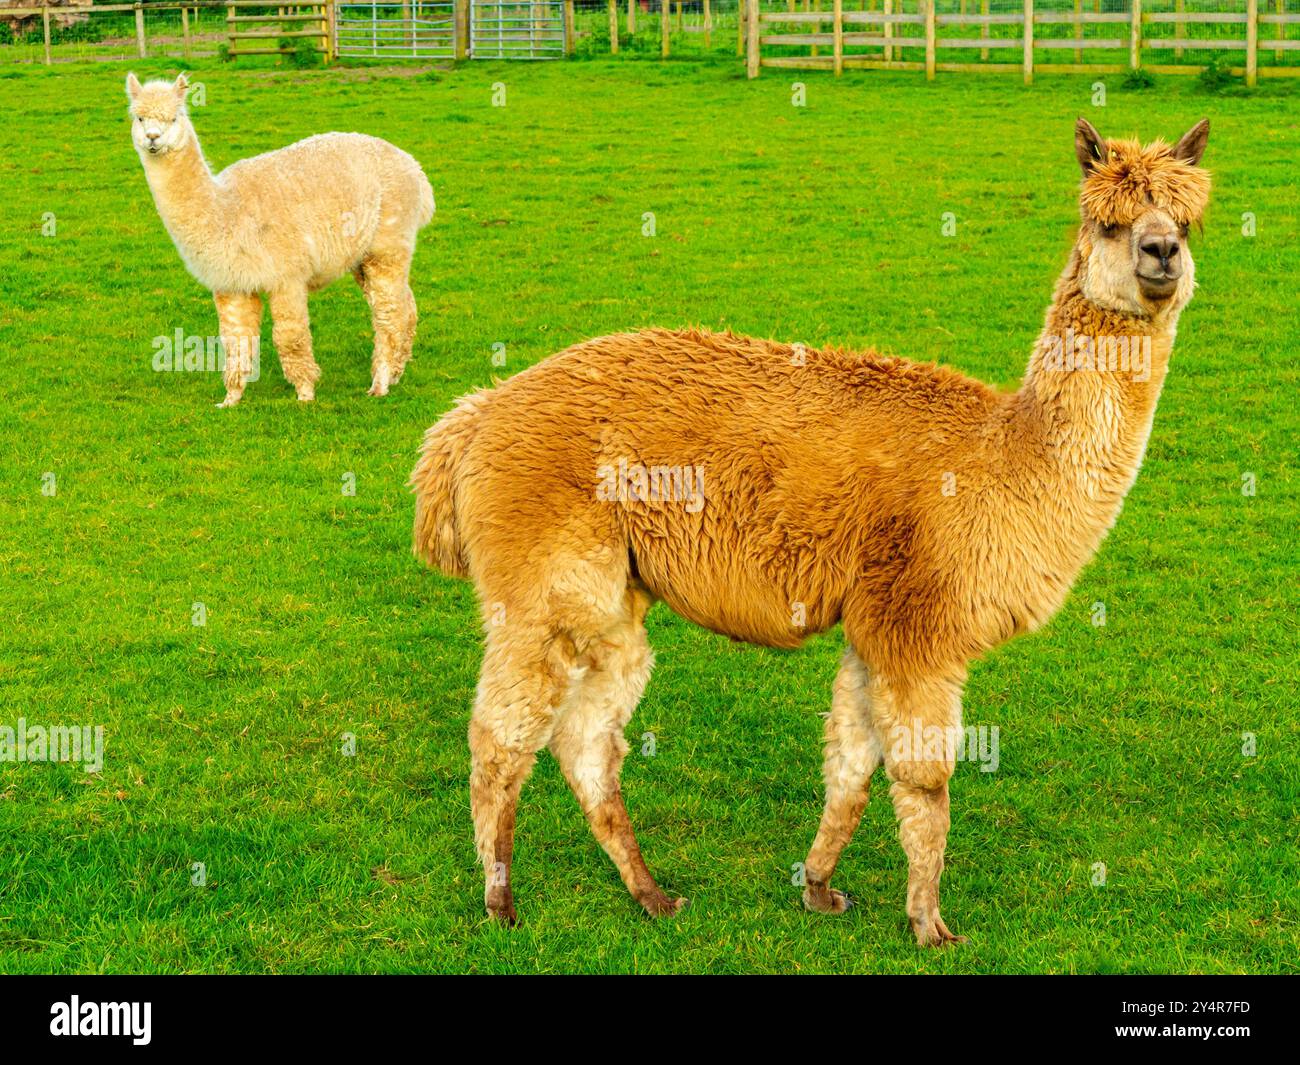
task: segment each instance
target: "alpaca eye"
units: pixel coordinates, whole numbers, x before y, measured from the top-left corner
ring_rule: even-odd
[[[1120,227],[1116,224],[1102,225],[1102,232],[1104,237],[1109,238],[1113,238],[1118,234]]]

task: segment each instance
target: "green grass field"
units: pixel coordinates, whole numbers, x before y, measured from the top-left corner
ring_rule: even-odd
[[[792,107],[789,75],[746,82],[739,64],[621,61],[467,66],[455,72],[385,77],[372,70],[274,72],[200,66],[207,102],[192,115],[214,167],[327,129],[364,130],[401,144],[426,164],[439,204],[412,271],[422,319],[414,363],[388,400],[368,399],[371,328],[359,289],[342,281],[313,299],[319,402],[300,406],[269,352],[241,407],[223,411],[217,374],[154,372],[153,337],[216,332],[211,298],[185,271],[157,216],[129,138],[121,63],[0,73],[0,322],[4,339],[0,442],[0,723],[104,725],[105,766],[0,763],[0,971],[905,972],[1272,972],[1296,969],[1300,954],[1298,829],[1296,272],[1300,264],[1300,86],[1269,84],[1250,94],[1209,95],[1188,77],[1131,93],[1110,77],[1107,106],[1092,106],[1093,78],[940,77],[806,74],[807,107]],[[956,772],[943,914],[971,943],[947,952],[918,952],[902,914],[906,870],[882,776],[836,879],[860,904],[840,919],[803,913],[791,867],[804,858],[821,810],[820,734],[842,638],[834,632],[791,654],[732,644],[656,608],[650,626],[659,664],[632,728],[623,788],[650,868],[693,906],[671,923],[646,920],[597,846],[552,759],[542,757],[521,802],[514,884],[523,925],[510,931],[486,923],[470,833],[465,732],[480,656],[472,589],[420,568],[409,552],[412,503],[405,484],[421,434],[460,394],[583,338],[636,326],[699,324],[814,344],[870,345],[1016,387],[1078,219],[1071,123],[1080,113],[1107,134],[1175,137],[1206,114],[1216,192],[1203,234],[1192,237],[1201,289],[1186,313],[1143,471],[1112,534],[1055,621],[974,666],[964,720],[1001,729],[999,770]],[[493,82],[506,83],[507,106],[491,107]]]

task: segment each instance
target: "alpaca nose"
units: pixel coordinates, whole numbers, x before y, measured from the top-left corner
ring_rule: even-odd
[[[1161,272],[1170,277],[1180,277],[1182,271],[1179,259],[1180,246],[1177,238],[1172,235],[1150,236],[1139,245],[1142,255],[1158,262]]]

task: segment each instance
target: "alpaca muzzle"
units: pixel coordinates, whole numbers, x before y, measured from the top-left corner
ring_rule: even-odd
[[[1136,272],[1143,294],[1149,298],[1165,298],[1173,294],[1184,271],[1184,258],[1178,237],[1172,233],[1144,235],[1139,241]]]

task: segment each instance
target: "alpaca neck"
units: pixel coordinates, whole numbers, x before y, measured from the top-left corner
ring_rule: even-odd
[[[1104,529],[1110,525],[1141,464],[1158,399],[1165,378],[1178,318],[1177,307],[1155,318],[1099,308],[1084,295],[1080,277],[1082,257],[1077,247],[1059,281],[1017,399],[1017,410],[1039,458],[1043,490],[1066,505],[1088,501],[1087,514]]]
[[[161,218],[184,256],[189,249],[204,245],[213,225],[221,217],[218,208],[218,187],[203,155],[195,131],[185,116],[185,140],[183,146],[158,157],[141,154],[148,183]]]

